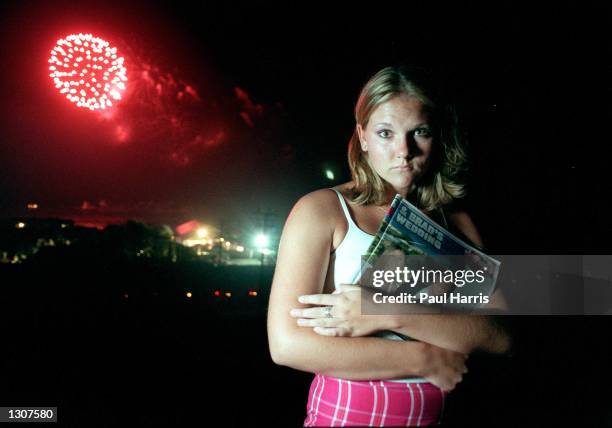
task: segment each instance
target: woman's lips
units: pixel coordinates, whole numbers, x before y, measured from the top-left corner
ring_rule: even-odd
[[[401,171],[409,171],[413,169],[413,166],[410,164],[406,164],[408,165],[403,165],[395,167],[393,169]]]

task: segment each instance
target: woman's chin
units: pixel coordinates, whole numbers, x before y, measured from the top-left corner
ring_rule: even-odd
[[[408,178],[399,180],[397,179],[388,181],[395,190],[396,192],[401,193],[407,193],[407,192],[411,187],[414,181],[413,182],[412,176]]]

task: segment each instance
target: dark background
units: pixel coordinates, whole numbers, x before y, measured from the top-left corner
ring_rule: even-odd
[[[197,217],[238,230],[248,226],[257,210],[270,210],[280,227],[293,203],[306,192],[348,180],[346,146],[353,127],[352,109],[362,83],[377,70],[389,64],[405,63],[426,66],[439,75],[458,106],[470,143],[473,167],[467,205],[492,254],[607,254],[610,233],[607,209],[610,193],[608,142],[603,130],[608,118],[609,45],[603,31],[610,23],[605,8],[569,3],[538,7],[506,3],[486,7],[472,3],[428,6],[396,2],[349,7],[332,12],[329,5],[193,4],[174,2],[89,2],[78,5],[61,2],[3,2],[1,40],[5,60],[1,72],[0,209],[4,218],[21,218],[29,201],[41,203],[41,215],[102,223],[132,219],[173,226]],[[45,254],[20,266],[0,266],[6,352],[2,361],[1,405],[59,405],[62,421],[74,426],[115,424],[126,417],[136,425],[206,423],[211,419],[228,425],[301,424],[311,375],[276,366],[269,359],[265,331],[267,292],[272,272],[212,272],[198,265],[136,262],[113,258],[93,241],[77,250]],[[516,341],[513,357],[472,356],[469,374],[448,402],[445,422],[450,425],[612,425],[605,399],[610,378],[607,317],[518,317],[505,320]],[[157,66],[157,82],[180,81],[197,89],[200,100],[189,105],[151,94],[136,73],[130,81],[136,89],[111,121],[101,121],[66,104],[49,87],[45,59],[56,38],[73,31],[101,32],[114,40],[137,70]],[[248,283],[262,287],[257,300],[210,301],[210,290],[226,287],[240,293]],[[196,148],[188,143],[198,134],[206,138],[224,132],[219,144]],[[118,125],[131,129],[127,143],[115,141]],[[332,184],[322,175],[325,168],[334,169],[337,178]],[[185,289],[194,289],[193,300],[183,299]],[[251,105],[237,95],[236,87],[246,93]],[[84,213],[83,200],[98,208]],[[181,125],[175,129],[169,125],[174,117]],[[252,126],[239,113],[248,113]]]

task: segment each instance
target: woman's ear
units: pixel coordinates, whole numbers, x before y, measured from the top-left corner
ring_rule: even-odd
[[[367,143],[364,138],[364,131],[361,125],[357,123],[356,127],[360,143],[362,151],[366,152],[368,150],[367,145]]]

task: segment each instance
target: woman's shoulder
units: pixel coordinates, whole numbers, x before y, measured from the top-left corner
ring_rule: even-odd
[[[333,189],[338,191],[339,192],[346,198],[350,198],[354,190],[354,185],[353,181],[349,181],[349,182],[344,183],[333,187]]]
[[[334,199],[338,199],[334,192],[330,189],[317,189],[319,190],[312,191],[300,197],[294,205],[294,209],[305,209],[319,211],[323,211],[327,210]]]
[[[291,210],[287,219],[283,232],[283,236],[291,237],[286,239],[293,239],[296,237],[307,235],[309,239],[314,239],[328,242],[330,248],[336,248],[337,234],[339,229],[339,225],[344,217],[337,193],[330,188],[316,190],[308,193],[299,198]]]
[[[478,247],[483,248],[484,244],[481,236],[471,217],[465,209],[457,209],[455,210],[449,210],[447,213],[448,220],[451,226],[461,233],[466,238]]]
[[[320,209],[326,211],[333,207],[339,207],[339,199],[336,191],[346,198],[350,198],[351,188],[351,182],[342,184],[329,188],[319,189],[306,194],[297,201],[295,205],[297,207],[308,207],[312,209]]]
[[[344,216],[336,190],[346,199],[350,196],[350,183],[345,183],[329,188],[319,189],[308,193],[299,198],[291,210],[290,217],[297,217],[309,223],[314,222],[324,223],[328,224],[331,228],[335,229],[340,218]]]

